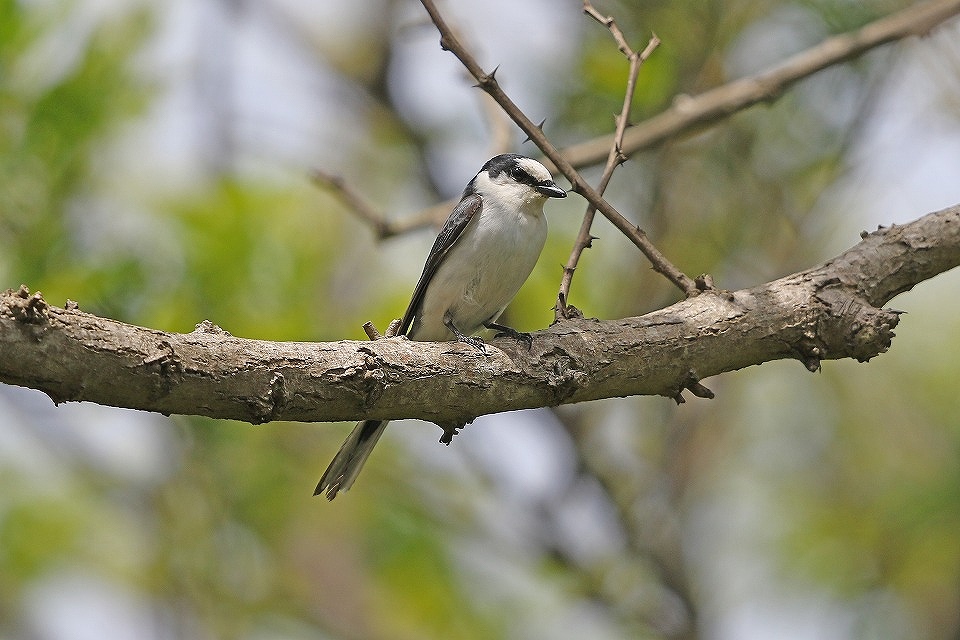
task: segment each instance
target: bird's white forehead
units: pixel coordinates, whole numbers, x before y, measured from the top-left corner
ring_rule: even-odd
[[[525,157],[522,157],[517,159],[516,163],[538,182],[553,179],[551,174],[544,165],[533,159]]]

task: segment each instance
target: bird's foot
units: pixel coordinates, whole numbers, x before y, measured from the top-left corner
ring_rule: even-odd
[[[490,322],[484,325],[486,328],[497,331],[494,337],[509,337],[526,345],[528,352],[532,347],[532,337],[530,333],[518,331],[510,327]]]
[[[482,354],[487,355],[486,344],[482,338],[475,336],[467,336],[463,334],[460,334],[456,336],[457,338],[457,342],[467,344],[475,348]]]
[[[457,342],[467,344],[478,350],[482,355],[488,355],[485,343],[482,338],[474,336],[467,336],[456,327],[448,314],[444,318],[444,325],[455,335]]]

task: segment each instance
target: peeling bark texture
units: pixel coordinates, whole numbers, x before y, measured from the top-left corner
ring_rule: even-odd
[[[712,396],[700,379],[776,359],[795,358],[814,372],[825,359],[853,358],[864,362],[889,348],[901,312],[880,308],[896,295],[960,263],[960,204],[905,225],[864,233],[861,243],[821,265],[756,287],[733,292],[709,291],[644,316],[617,320],[571,319],[534,334],[530,352],[509,339],[495,339],[489,357],[458,343],[419,343],[400,338],[322,343],[260,341],[234,337],[206,320],[189,334],[167,333],[82,313],[70,300],[64,308],[53,307],[25,287],[0,294],[0,382],[42,390],[56,402],[85,401],[170,414],[191,414],[261,423],[273,420],[317,421],[419,418],[442,424],[460,424],[487,413],[630,395],[661,395],[681,400],[684,388],[701,397]]]

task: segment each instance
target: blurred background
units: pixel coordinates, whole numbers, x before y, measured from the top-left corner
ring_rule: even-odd
[[[352,424],[272,423],[260,426],[75,404],[56,407],[40,392],[0,385],[0,638],[40,640],[208,638],[514,638],[960,638],[960,406],[954,386],[960,374],[960,272],[925,282],[892,304],[905,311],[892,350],[868,363],[825,361],[819,375],[790,360],[707,379],[717,399],[628,398],[480,418],[445,448],[434,424],[394,422],[353,489],[331,504],[310,494]],[[382,327],[403,312],[434,234],[427,229],[383,241],[309,177],[318,168],[340,175],[394,220],[458,193],[490,154],[494,128],[483,101],[413,0],[306,1],[302,0],[0,0],[0,289],[26,284],[59,307],[72,298],[87,312],[181,333],[207,318],[237,336],[276,340],[362,339],[366,319]],[[860,230],[908,220],[960,202],[960,20],[927,37],[890,45],[803,81],[774,104],[752,108],[702,132],[636,155],[618,171],[607,194],[688,274],[711,273],[724,289],[751,286],[815,264],[858,242]],[[600,2],[639,50],[653,31],[664,41],[641,71],[634,122],[667,108],[676,94],[694,94],[769,66],[828,37],[909,5],[902,1],[779,0]],[[508,92],[561,147],[611,132],[628,69],[607,31],[581,14],[579,1],[447,0],[441,7]],[[619,319],[674,303],[677,294],[604,219],[572,285],[571,301],[589,316]],[[522,331],[546,327],[584,202],[549,202],[550,239],[536,270],[504,319]],[[512,151],[537,153],[513,128]]]

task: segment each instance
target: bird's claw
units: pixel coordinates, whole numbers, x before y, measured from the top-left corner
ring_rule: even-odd
[[[521,332],[508,328],[505,330],[501,330],[495,334],[495,338],[504,337],[508,337],[525,344],[528,351],[532,350],[532,337],[530,333],[526,332]]]
[[[460,335],[461,336],[457,336],[457,341],[472,346],[484,355],[488,354],[484,340],[481,337]]]

